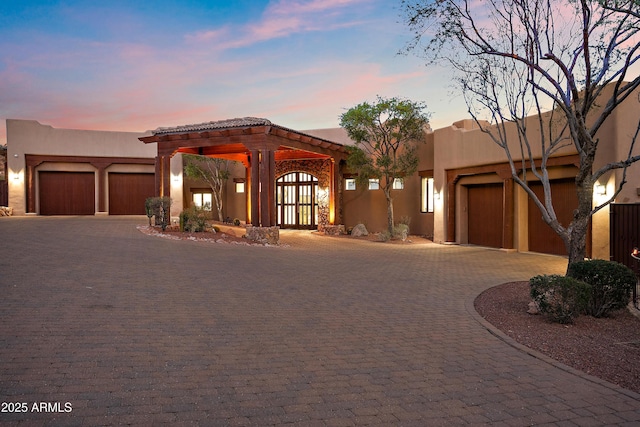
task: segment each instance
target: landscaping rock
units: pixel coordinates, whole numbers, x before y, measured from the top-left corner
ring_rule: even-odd
[[[357,225],[353,227],[351,234],[352,237],[357,237],[368,236],[368,232],[364,224],[357,224]]]
[[[13,212],[13,208],[9,207],[4,207],[0,206],[0,216],[12,216]]]

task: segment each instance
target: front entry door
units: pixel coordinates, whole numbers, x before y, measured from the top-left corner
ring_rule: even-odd
[[[318,189],[318,181],[316,177],[310,174],[299,172],[292,172],[281,177],[276,181],[277,215],[277,225],[283,228],[290,228],[313,229],[317,227],[318,215],[317,193]]]

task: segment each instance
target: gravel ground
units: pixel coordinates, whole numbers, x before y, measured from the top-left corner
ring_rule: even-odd
[[[563,325],[551,322],[541,315],[533,315],[526,313],[530,302],[528,282],[513,282],[490,288],[480,295],[475,302],[476,311],[489,322],[517,342],[548,356],[571,367],[631,390],[640,393],[640,318],[635,316],[627,309],[616,312],[611,317],[598,319],[588,316],[579,316],[572,325]]]

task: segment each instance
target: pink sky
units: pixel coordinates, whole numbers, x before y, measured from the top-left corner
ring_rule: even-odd
[[[278,124],[298,129],[337,127],[340,113],[357,104],[381,96],[400,96],[427,103],[433,112],[446,109],[448,96],[445,82],[433,83],[438,73],[426,68],[419,58],[397,55],[410,35],[400,23],[399,10],[388,2],[375,0],[323,0],[305,1],[281,0],[240,2],[244,9],[234,6],[206,8],[207,2],[189,1],[180,9],[162,9],[162,2],[140,2],[134,7],[127,2],[114,2],[109,8],[46,6],[49,2],[28,1],[9,13],[15,15],[10,24],[0,27],[0,120],[8,118],[31,119],[60,128],[142,131],[160,127],[246,116],[264,117]],[[435,113],[433,119],[448,124],[455,118]],[[6,141],[6,128],[0,125],[0,145]],[[465,109],[457,109],[459,117]]]

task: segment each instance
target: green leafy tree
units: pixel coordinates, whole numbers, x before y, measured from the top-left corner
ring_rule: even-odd
[[[224,221],[223,210],[223,202],[224,190],[226,183],[230,176],[229,168],[232,161],[224,159],[188,154],[184,154],[183,158],[185,162],[184,169],[185,176],[195,179],[201,179],[207,183],[211,188],[218,215],[218,221]]]
[[[627,168],[640,159],[634,148],[640,129],[640,119],[635,133],[619,136],[628,138],[628,147],[620,150],[621,156],[606,164],[593,166],[599,146],[598,132],[617,107],[634,94],[640,84],[640,76],[629,68],[640,62],[640,2],[636,0],[489,0],[482,2],[470,0],[402,0],[407,23],[415,36],[406,50],[417,52],[430,62],[447,66],[455,88],[461,92],[476,123],[503,150],[510,164],[513,180],[525,190],[541,212],[543,220],[563,239],[569,256],[569,265],[585,258],[587,232],[591,216],[615,199],[625,183]],[[575,179],[578,205],[570,224],[560,224],[553,207],[548,160],[566,147],[573,147],[580,159]],[[595,207],[593,201],[593,188],[597,181],[613,172],[618,174],[618,187],[608,200]],[[533,180],[542,182],[544,197],[537,197],[528,184]],[[515,127],[517,138],[507,137]]]
[[[368,179],[378,179],[387,201],[388,232],[393,234],[394,222],[392,188],[395,179],[403,179],[415,173],[418,167],[417,144],[424,141],[425,129],[428,125],[429,114],[425,112],[426,106],[422,103],[396,98],[383,98],[378,96],[376,104],[365,102],[353,107],[340,116],[340,124],[347,132],[350,138],[355,142],[355,146],[350,147],[347,162],[348,167],[357,174],[357,181],[361,184],[368,183]]]

